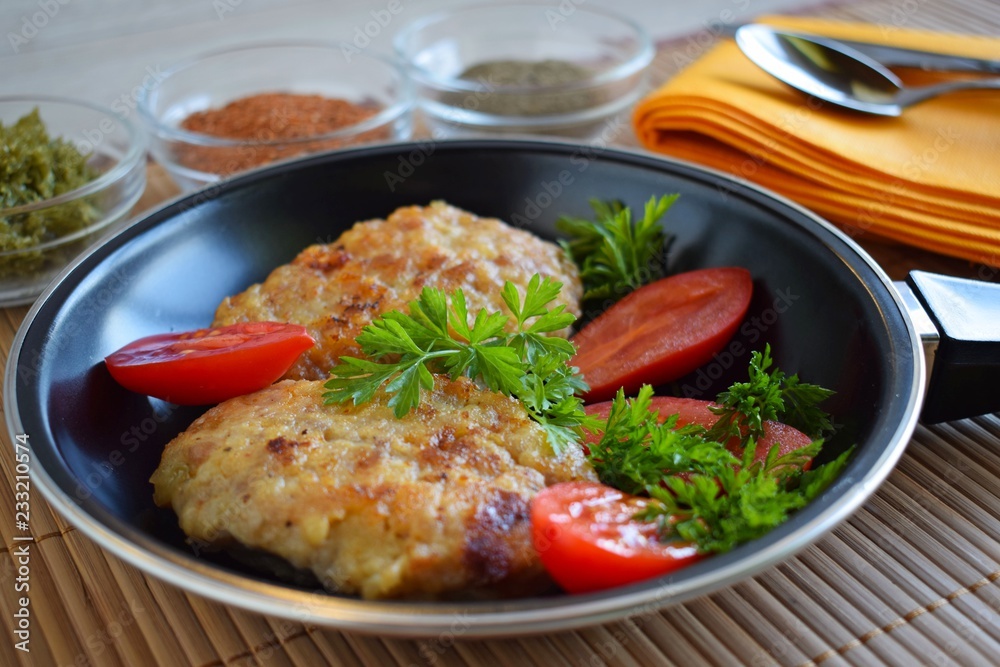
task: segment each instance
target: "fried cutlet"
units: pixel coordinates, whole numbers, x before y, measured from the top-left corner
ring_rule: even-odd
[[[425,207],[413,206],[398,209],[386,218],[357,223],[334,243],[309,246],[290,263],[275,269],[265,281],[223,301],[217,310],[214,325],[219,326],[240,322],[268,320],[297,323],[306,327],[317,342],[283,377],[290,379],[325,379],[341,355],[362,356],[355,339],[364,326],[385,312],[398,309],[407,312],[408,303],[418,298],[424,286],[433,286],[449,292],[461,287],[472,315],[480,310],[509,312],[500,295],[505,281],[512,281],[522,293],[534,273],[557,280],[564,285],[556,303],[566,305],[567,311],[579,316],[582,290],[577,268],[559,246],[493,218],[482,218],[439,201]]]
[[[156,503],[174,508],[184,531],[195,544],[223,548],[239,545],[278,555],[297,568],[310,570],[329,591],[371,598],[431,599],[535,594],[550,585],[531,542],[529,504],[534,495],[548,483],[597,478],[579,447],[553,454],[544,432],[518,401],[479,387],[469,379],[437,377],[435,389],[424,393],[420,406],[401,419],[395,418],[383,392],[364,405],[323,405],[320,381],[284,381],[256,393],[229,400],[209,410],[167,446],[153,478]]]

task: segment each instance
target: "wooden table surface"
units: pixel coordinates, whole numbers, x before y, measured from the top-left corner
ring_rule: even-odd
[[[550,635],[478,641],[452,636],[416,641],[354,635],[255,614],[204,600],[149,577],[101,549],[51,510],[37,494],[33,499],[32,653],[16,651],[17,545],[12,539],[14,503],[12,441],[5,431],[0,462],[7,485],[1,490],[0,613],[0,664],[5,665],[400,665],[679,665],[1000,664],[1000,429],[1000,417],[993,415],[932,427],[919,427],[895,473],[856,516],[800,555],[753,578],[708,596],[598,627]],[[35,92],[72,95],[103,103],[129,95],[146,71],[210,47],[268,35],[305,37],[345,35],[385,3],[248,0],[117,2],[110,0],[15,0],[0,7],[0,19],[11,50],[0,53],[0,94]],[[993,0],[866,0],[814,3],[786,0],[715,0],[705,3],[622,0],[617,7],[642,19],[661,42],[655,77],[671,76],[669,50],[724,15],[729,22],[780,9],[840,18],[1000,35],[1000,4]],[[915,268],[996,281],[1000,270],[869,238],[859,240],[895,280]],[[178,193],[157,165],[150,165],[148,186],[136,214]],[[2,309],[0,341],[4,362],[27,306]],[[434,1],[403,3],[412,14],[455,3]]]

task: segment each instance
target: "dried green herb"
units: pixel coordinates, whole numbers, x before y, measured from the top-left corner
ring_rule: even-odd
[[[591,70],[567,61],[548,59],[539,61],[499,60],[479,63],[468,68],[459,75],[460,79],[481,83],[481,91],[468,94],[453,93],[448,96],[447,103],[464,109],[501,115],[528,116],[569,113],[590,107],[598,102],[592,89],[575,89],[572,85],[583,81],[594,74]],[[564,90],[559,86],[571,86]]]
[[[50,136],[36,108],[10,125],[0,124],[0,252],[32,248],[89,226],[97,220],[99,212],[91,203],[81,200],[39,210],[19,213],[5,213],[6,209],[42,202],[75,189],[96,178],[97,174],[87,163],[88,156],[83,154],[70,142]],[[31,272],[37,269],[44,259],[41,253],[26,253],[0,258],[0,275]]]

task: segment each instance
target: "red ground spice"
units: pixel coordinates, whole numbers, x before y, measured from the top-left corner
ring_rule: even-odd
[[[180,164],[199,171],[226,175],[271,162],[303,154],[329,150],[347,145],[388,138],[388,128],[377,129],[349,137],[316,141],[300,141],[309,137],[327,134],[365,120],[382,110],[379,106],[355,104],[346,100],[314,95],[268,92],[237,99],[219,108],[193,113],[182,121],[181,127],[188,131],[242,141],[238,147],[178,145],[176,158]],[[292,143],[279,143],[291,139]]]

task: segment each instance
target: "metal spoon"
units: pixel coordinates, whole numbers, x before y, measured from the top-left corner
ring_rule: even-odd
[[[895,74],[879,62],[844,44],[832,39],[778,30],[762,24],[748,24],[737,29],[735,36],[738,46],[753,62],[773,76],[794,88],[828,102],[859,111],[888,116],[899,116],[906,107],[942,94],[965,89],[1000,89],[1000,79],[961,80],[920,87],[906,87]]]

